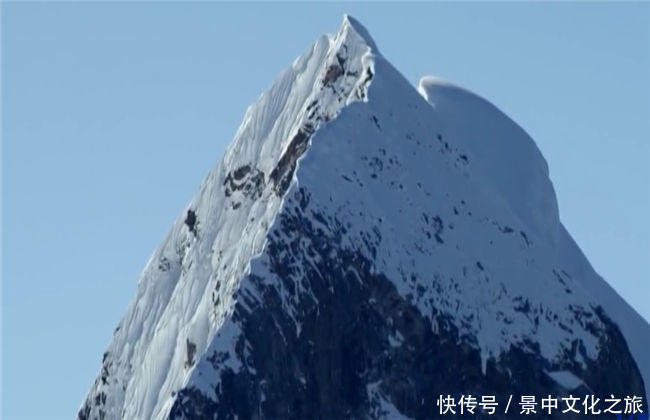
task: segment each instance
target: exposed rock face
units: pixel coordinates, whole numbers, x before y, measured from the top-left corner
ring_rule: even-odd
[[[265,178],[264,173],[259,170],[248,165],[244,165],[228,173],[223,183],[225,196],[231,198],[231,204],[233,211],[240,207],[242,199],[256,200],[262,196],[265,183]]]
[[[566,396],[594,394],[603,399],[611,395],[644,394],[643,381],[618,329],[598,308],[596,312],[606,327],[599,335],[602,342],[599,357],[582,366],[575,362],[575,352],[583,352],[578,341],[562,359],[550,362],[541,357],[533,342],[527,348],[513,347],[502,355],[501,360],[488,362],[486,374],[481,371],[481,355],[472,343],[464,343],[449,316],[435,311],[425,315],[397,291],[393,282],[381,273],[372,272],[373,263],[362,254],[347,250],[340,243],[345,230],[335,219],[327,222],[335,229],[324,231],[314,225],[313,219],[325,220],[326,216],[313,213],[303,189],[288,201],[280,217],[278,235],[272,235],[268,247],[271,271],[276,273],[298,304],[295,320],[284,309],[276,287],[253,274],[247,280],[252,290],[243,290],[241,300],[247,304],[236,304],[233,317],[240,326],[242,333],[235,344],[236,354],[244,366],[237,373],[222,364],[228,356],[210,355],[213,371],[203,375],[220,375],[220,386],[214,389],[217,398],[213,400],[194,387],[185,388],[179,394],[169,416],[175,419],[215,418],[269,418],[273,419],[336,418],[382,418],[390,415],[382,400],[389,400],[400,413],[409,418],[437,418],[436,400],[441,393],[455,395],[495,395],[504,403],[510,395]],[[544,372],[569,369],[593,388],[577,390],[565,389]],[[531,418],[573,418],[558,411],[554,416],[542,415]],[[520,418],[518,409],[499,417]],[[476,418],[495,418],[478,410]],[[262,299],[248,299],[249,293]]]
[[[335,36],[322,38],[292,65],[248,111],[235,140],[150,261],[138,285],[138,292],[103,359],[101,372],[80,411],[79,418],[234,419],[438,418],[438,395],[493,395],[504,405],[510,395],[561,396],[593,394],[599,397],[637,395],[645,398],[649,369],[650,327],[616,296],[591,268],[562,227],[546,163],[530,137],[492,105],[470,93],[429,78],[422,81],[419,93],[381,56],[365,29],[349,17]],[[505,416],[500,408],[495,417],[479,412],[476,418],[520,418],[518,409]],[[557,371],[572,376],[575,385],[558,380]],[[560,412],[536,418],[572,418]]]

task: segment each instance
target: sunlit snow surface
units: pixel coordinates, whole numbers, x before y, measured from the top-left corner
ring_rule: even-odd
[[[354,20],[346,17],[337,35],[321,37],[306,53],[299,57],[247,111],[242,124],[220,163],[210,172],[198,192],[149,261],[138,283],[137,294],[119,325],[107,351],[101,373],[89,393],[90,401],[99,395],[107,418],[166,418],[173,403],[175,392],[191,384],[210,396],[218,378],[201,375],[215,351],[234,354],[227,360],[234,372],[241,368],[234,352],[234,339],[242,332],[230,316],[239,291],[254,293],[247,276],[252,273],[269,283],[277,282],[264,251],[267,236],[280,228],[273,221],[283,209],[283,197],[304,186],[311,194],[312,206],[349,227],[342,245],[360,252],[374,262],[373,270],[384,274],[426,315],[434,308],[452,317],[464,340],[481,349],[483,362],[496,358],[512,344],[537,343],[544,358],[552,361],[572,340],[581,339],[589,357],[596,358],[599,343],[575,314],[593,314],[594,306],[601,305],[622,330],[648,387],[650,380],[650,327],[595,273],[561,225],[547,165],[530,136],[485,99],[433,77],[424,77],[416,91],[380,54],[367,32]],[[273,178],[299,142],[301,130],[308,130],[308,141],[294,171],[290,169],[286,192]],[[291,315],[295,304],[278,280],[285,311]],[[386,400],[370,391],[388,413],[396,409]],[[186,222],[188,209],[195,213],[197,222],[192,230]],[[196,349],[188,355],[189,342]]]

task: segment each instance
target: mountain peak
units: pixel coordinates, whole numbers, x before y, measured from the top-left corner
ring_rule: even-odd
[[[336,35],[322,37],[287,68],[250,108],[223,158],[213,169],[144,268],[136,294],[103,357],[99,375],[79,413],[79,419],[109,418],[195,419],[200,418],[435,418],[437,394],[504,392],[535,395],[572,390],[554,382],[554,372],[569,371],[595,394],[643,394],[643,381],[635,362],[647,360],[648,326],[631,317],[627,308],[613,299],[581,254],[566,251],[570,238],[555,234],[561,227],[546,164],[530,136],[489,102],[447,83],[426,78],[420,85],[420,93],[378,52],[374,42],[361,23],[346,15]],[[616,324],[623,326],[632,354]]]
[[[355,34],[358,39],[362,41],[366,44],[372,49],[374,53],[380,53],[372,37],[365,27],[355,18],[348,14],[344,14],[342,23],[340,28],[337,34],[346,34],[351,31]]]

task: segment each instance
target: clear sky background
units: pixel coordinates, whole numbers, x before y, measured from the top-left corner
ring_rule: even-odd
[[[336,31],[346,11],[367,26],[383,54],[414,84],[425,74],[435,74],[472,90],[491,100],[531,134],[547,159],[558,197],[562,220],[595,267],[646,319],[650,319],[650,3],[595,3],[330,4],[237,4],[102,3],[19,4],[2,2],[2,50],[2,415],[2,419],[72,419],[100,368],[101,357],[123,312],[134,294],[138,273],[235,133],[246,108],[292,60],[309,47],[319,34]]]

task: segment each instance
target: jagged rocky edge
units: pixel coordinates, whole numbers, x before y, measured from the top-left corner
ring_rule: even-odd
[[[126,412],[127,392],[136,374],[146,370],[141,357],[134,359],[138,349],[156,339],[156,331],[150,327],[160,325],[166,309],[173,303],[174,291],[201,262],[205,269],[206,261],[196,261],[209,255],[209,264],[223,271],[203,277],[210,280],[199,286],[211,290],[209,302],[212,309],[205,318],[211,321],[201,345],[185,337],[181,347],[184,361],[181,365],[187,370],[192,368],[194,356],[202,351],[216,330],[225,336],[230,333],[222,324],[231,314],[234,294],[239,287],[239,281],[249,270],[248,263],[253,256],[260,252],[275,211],[282,206],[283,197],[293,179],[299,159],[308,147],[312,135],[323,124],[336,117],[342,108],[356,101],[365,101],[374,70],[373,60],[378,51],[365,29],[349,16],[345,16],[341,27],[335,36],[322,36],[308,52],[299,57],[247,111],[243,122],[219,165],[208,174],[199,191],[182,216],[175,223],[166,239],[149,260],[138,282],[138,293],[114,333],[114,339],[102,358],[102,368],[78,414],[79,419],[163,417],[170,408],[175,393],[170,385],[167,402],[136,406],[138,413]],[[208,230],[207,220],[221,228],[220,213],[223,208],[247,216],[254,212],[251,222],[257,218],[257,230],[249,244],[245,243],[255,229],[249,224],[241,225],[244,236],[231,235],[231,248],[238,247],[246,255],[228,256],[227,250],[210,249],[219,239],[218,229]],[[148,318],[137,318],[139,305],[152,299],[159,301]],[[302,74],[313,78],[302,85],[310,87],[308,91],[296,92],[296,88],[282,94],[283,89],[291,86]],[[297,120],[289,123],[279,120],[293,115],[286,108],[299,109]],[[182,388],[182,382],[175,381],[174,388]],[[266,209],[251,209],[261,203]],[[130,341],[131,336],[140,338],[134,343]],[[285,102],[278,104],[277,97],[282,97]],[[155,388],[136,390],[145,393]],[[228,271],[224,269],[234,260]]]

